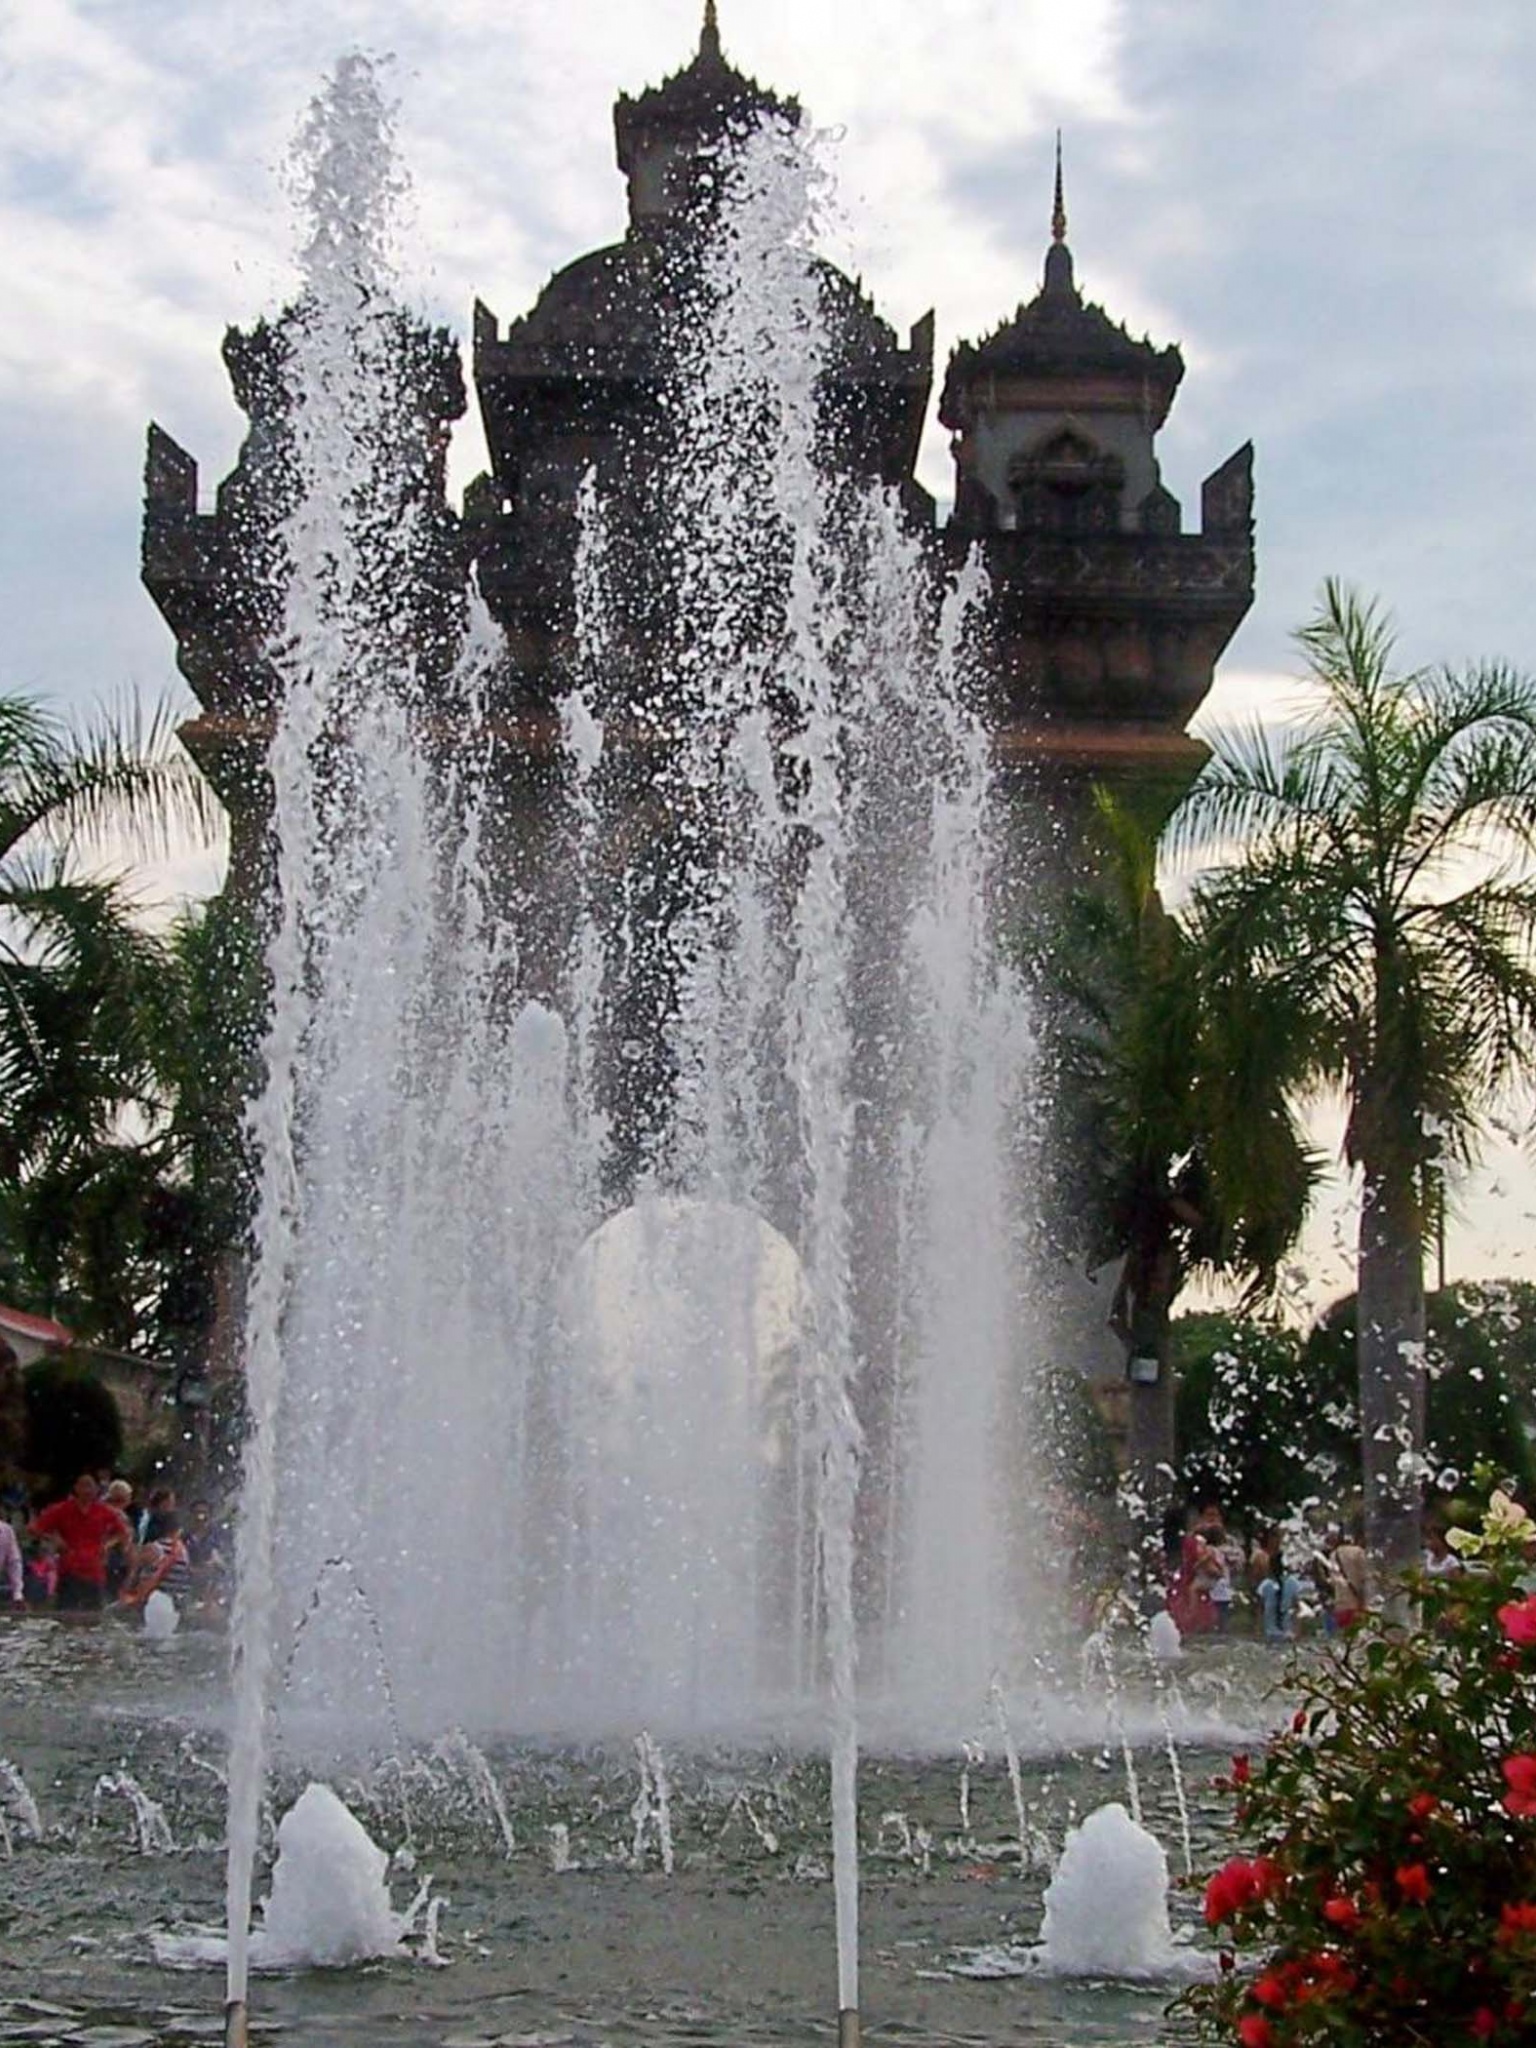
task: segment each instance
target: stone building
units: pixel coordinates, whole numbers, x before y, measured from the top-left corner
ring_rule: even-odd
[[[829,401],[843,422],[838,460],[893,487],[948,554],[979,546],[991,578],[998,754],[1059,802],[1103,774],[1177,787],[1200,758],[1184,731],[1253,595],[1251,448],[1240,449],[1203,484],[1200,532],[1183,532],[1179,504],[1161,481],[1155,444],[1184,373],[1179,350],[1133,339],[1076,286],[1058,167],[1055,209],[1041,290],[985,339],[955,348],[943,382],[938,418],[952,431],[956,473],[953,516],[941,526],[914,473],[932,384],[933,316],[921,320],[903,344],[854,283],[826,265],[824,294],[837,349]],[[442,546],[438,594],[447,616],[471,573],[507,640],[509,704],[531,749],[541,744],[569,624],[578,481],[590,465],[620,497],[656,426],[670,313],[691,238],[708,232],[708,193],[721,141],[764,114],[798,122],[800,108],[741,74],[725,60],[711,0],[695,57],[660,86],[616,101],[616,157],[629,189],[625,237],[559,270],[527,313],[505,326],[482,304],[474,307],[472,375],[493,467],[468,488],[461,514],[446,504],[442,468],[449,430],[466,403],[458,353],[447,334],[420,333],[423,488],[434,500]],[[184,735],[234,814],[236,878],[256,862],[260,751],[271,710],[271,681],[261,650],[271,602],[260,569],[275,510],[267,477],[280,428],[284,321],[225,337],[225,359],[250,431],[211,511],[199,508],[197,463],[159,427],[150,428],[143,541],[143,580],[176,635],[180,667],[203,709]]]
[[[833,365],[822,392],[835,460],[849,475],[891,487],[940,563],[979,550],[990,580],[991,716],[1021,845],[1051,845],[1060,868],[1076,872],[1090,859],[1089,790],[1103,779],[1135,792],[1156,817],[1192,775],[1202,753],[1185,731],[1254,592],[1251,448],[1238,449],[1202,486],[1200,530],[1184,531],[1180,505],[1161,479],[1156,443],[1184,374],[1180,351],[1133,338],[1078,289],[1057,162],[1055,205],[1040,290],[987,337],[952,351],[937,407],[956,460],[953,514],[943,523],[915,471],[933,388],[934,319],[930,313],[902,341],[852,279],[822,266]],[[709,232],[720,147],[764,115],[798,123],[799,106],[750,80],[725,59],[712,0],[694,57],[658,87],[616,100],[613,139],[630,202],[623,238],[557,271],[527,312],[506,324],[482,304],[473,309],[471,374],[492,463],[455,508],[446,501],[443,457],[466,394],[458,350],[444,332],[416,333],[421,416],[412,454],[433,513],[434,561],[417,637],[450,644],[472,578],[505,640],[506,663],[493,703],[500,826],[509,861],[528,858],[547,828],[557,715],[570,649],[580,479],[595,469],[604,499],[629,513],[644,555],[645,467],[662,444],[666,361],[678,296]],[[143,580],[176,636],[180,666],[201,708],[183,736],[232,810],[232,886],[254,891],[263,870],[263,749],[272,718],[273,678],[263,650],[274,603],[265,570],[281,505],[282,359],[290,313],[224,340],[226,364],[250,428],[236,467],[204,510],[194,460],[159,427],[150,428],[143,538]],[[647,1093],[644,1073],[618,1083],[636,1101]]]
[[[1069,246],[1058,153],[1054,213],[1041,290],[987,338],[953,351],[940,399],[939,420],[953,431],[955,508],[944,534],[950,547],[980,544],[990,572],[1001,751],[1006,762],[1035,762],[1062,775],[1133,773],[1178,785],[1200,757],[1183,730],[1210,687],[1216,662],[1251,604],[1253,588],[1252,448],[1238,449],[1202,486],[1200,532],[1183,533],[1180,504],[1162,482],[1155,444],[1183,377],[1179,349],[1135,340],[1078,290]]]

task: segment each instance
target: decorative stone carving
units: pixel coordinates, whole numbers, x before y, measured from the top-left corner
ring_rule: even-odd
[[[1253,445],[1248,441],[1206,479],[1202,487],[1202,528],[1208,534],[1241,534],[1251,539],[1253,528]]]

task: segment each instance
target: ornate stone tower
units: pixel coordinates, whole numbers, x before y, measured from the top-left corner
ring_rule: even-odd
[[[284,367],[302,307],[289,307],[273,321],[225,332],[223,353],[234,396],[249,425],[234,470],[219,484],[211,510],[200,507],[198,462],[156,423],[148,429],[141,563],[142,580],[176,636],[179,666],[201,709],[179,734],[230,813],[229,887],[239,895],[253,895],[266,871],[264,837],[268,798],[263,767],[278,687],[268,648],[279,621],[277,530],[291,503]],[[416,415],[409,453],[415,487],[428,508],[432,548],[419,589],[413,635],[430,659],[448,660],[461,616],[465,576],[460,521],[446,504],[445,475],[450,428],[466,407],[458,349],[446,331],[402,325],[411,363]]]
[[[1059,162],[1052,237],[1039,294],[984,341],[954,350],[939,411],[952,434],[957,474],[954,517],[941,529],[915,472],[932,379],[933,316],[919,321],[903,344],[856,284],[829,265],[821,270],[832,362],[820,391],[831,461],[846,474],[894,489],[940,561],[980,549],[991,581],[992,706],[998,753],[1009,774],[1021,917],[1092,859],[1087,792],[1097,778],[1126,783],[1154,813],[1183,787],[1202,755],[1184,731],[1253,595],[1251,449],[1241,448],[1203,486],[1201,531],[1188,534],[1159,470],[1155,444],[1184,372],[1178,350],[1136,341],[1079,292],[1068,247]],[[696,54],[661,86],[616,101],[613,136],[630,203],[623,238],[560,269],[525,315],[504,327],[482,304],[473,311],[473,375],[492,466],[467,489],[461,517],[446,501],[443,458],[466,393],[457,349],[444,333],[412,332],[421,410],[411,449],[434,533],[433,560],[413,633],[436,660],[449,658],[472,576],[504,640],[505,658],[489,704],[494,751],[487,836],[508,891],[540,906],[521,958],[531,987],[551,978],[566,941],[555,702],[567,683],[581,478],[595,470],[606,515],[629,527],[645,590],[649,473],[667,449],[666,399],[681,305],[712,227],[720,148],[765,113],[796,123],[800,110],[728,64],[710,0]],[[201,707],[183,736],[232,812],[231,890],[253,904],[266,870],[264,753],[274,713],[272,551],[284,501],[284,354],[293,308],[271,324],[226,337],[225,357],[250,433],[211,509],[199,506],[196,462],[157,426],[149,429],[142,578],[176,636],[179,664]],[[606,758],[636,821],[623,882],[657,912],[641,922],[657,952],[629,963],[635,1008],[662,1014],[646,976],[662,976],[670,849],[646,821],[655,750],[624,748],[625,710],[642,701],[656,643],[654,617],[620,625],[610,666]],[[616,1020],[615,1109],[654,1097],[655,1039]]]
[[[664,401],[677,342],[680,303],[689,288],[701,240],[710,233],[721,148],[765,115],[798,125],[801,109],[734,69],[723,56],[712,0],[694,58],[657,88],[618,98],[614,110],[615,155],[628,185],[629,221],[623,241],[579,258],[552,277],[529,312],[504,328],[482,303],[473,312],[473,372],[493,468],[470,488],[464,505],[480,587],[506,638],[524,697],[535,704],[547,695],[569,617],[578,489],[584,473],[594,468],[603,498],[622,506],[643,501],[645,466],[665,443]],[[905,349],[853,282],[826,265],[823,302],[834,340],[836,367],[822,400],[836,420],[838,461],[851,474],[903,489],[917,515],[931,521],[932,503],[912,480],[932,379],[933,316],[915,326]]]
[[[956,468],[955,508],[946,536],[955,549],[979,544],[990,572],[1002,751],[1008,762],[1038,766],[1056,788],[1090,777],[1124,778],[1177,790],[1201,759],[1183,729],[1210,686],[1215,663],[1251,604],[1254,576],[1251,444],[1236,451],[1203,485],[1201,531],[1182,532],[1180,505],[1161,480],[1155,445],[1184,373],[1179,350],[1136,340],[1079,292],[1067,240],[1059,144],[1051,239],[1038,295],[979,344],[961,343],[949,362],[938,416],[951,431]]]
[[[1179,504],[1161,482],[1154,442],[1184,373],[1179,350],[1136,341],[1079,292],[1067,240],[1058,156],[1056,204],[1042,290],[985,340],[953,351],[939,404],[956,459],[955,514],[935,540],[952,558],[979,545],[990,571],[999,753],[1077,833],[1077,795],[1104,775],[1172,795],[1201,758],[1183,728],[1209,687],[1215,663],[1251,603],[1253,584],[1251,448],[1240,449],[1204,483],[1200,532],[1182,532]],[[500,711],[513,742],[510,778],[534,798],[569,629],[580,478],[595,467],[604,496],[644,522],[644,468],[662,444],[665,387],[680,295],[710,224],[720,146],[766,112],[797,123],[800,108],[737,71],[723,56],[713,0],[693,59],[658,87],[616,100],[613,134],[630,201],[625,237],[559,270],[527,313],[504,328],[483,304],[473,311],[473,373],[492,464],[466,491],[462,522],[443,497],[443,451],[464,396],[457,355],[447,335],[420,333],[423,490],[438,509],[433,635],[452,623],[471,570],[506,640],[507,662]],[[280,505],[282,357],[289,314],[225,341],[226,362],[251,431],[211,510],[198,507],[196,462],[157,426],[150,429],[143,539],[143,579],[176,634],[180,666],[203,708],[185,736],[232,810],[237,884],[259,866],[261,754],[271,714],[271,680],[262,651],[271,605],[261,572]],[[904,347],[856,284],[828,265],[822,273],[836,365],[824,390],[840,467],[899,490],[913,519],[931,526],[934,506],[914,477],[932,374],[933,316],[918,322]]]

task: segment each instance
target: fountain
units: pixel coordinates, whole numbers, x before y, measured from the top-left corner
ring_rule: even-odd
[[[285,1814],[277,1828],[277,1856],[259,1927],[248,1936],[249,1964],[268,1971],[308,1968],[336,1969],[406,1955],[436,1964],[437,1899],[432,1898],[430,1877],[422,1880],[404,1912],[395,1909],[388,1884],[389,1858],[330,1786],[312,1781]],[[228,1938],[211,1933],[156,1937],[153,1945],[157,1961],[171,1968],[189,1968],[226,1959]],[[405,1946],[420,1922],[425,1930],[419,1950]]]
[[[1116,1801],[1096,1809],[1068,1838],[1046,1894],[1041,1937],[1041,1968],[1062,1975],[1121,1977],[1165,1974],[1177,1964],[1167,1908],[1168,1876],[1166,1856],[1156,1839]]]
[[[983,1978],[1050,1977],[1127,1983],[1190,1981],[1211,1975],[1216,1959],[1174,1935],[1169,1916],[1169,1875],[1166,1854],[1157,1839],[1116,1800],[1098,1807],[1069,1832],[1045,1894],[1039,1943],[1025,1948],[991,1946],[972,1952],[959,1967],[962,1974]]]
[[[572,1734],[641,1727],[664,1737],[825,1731],[831,1754],[840,2037],[857,2041],[857,1758],[860,1697],[917,1740],[1000,1697],[1027,1591],[1011,1506],[1027,1468],[1026,1434],[1016,1427],[1019,1105],[1032,1042],[1022,994],[988,937],[994,889],[988,745],[973,705],[967,652],[983,597],[978,574],[945,591],[894,496],[836,459],[840,332],[811,240],[824,203],[817,149],[786,124],[766,118],[721,155],[706,228],[674,249],[674,372],[645,487],[666,544],[638,564],[597,464],[580,493],[583,524],[569,685],[545,765],[556,813],[542,872],[513,857],[495,732],[507,685],[497,640],[473,606],[455,658],[429,661],[408,626],[434,537],[417,483],[428,429],[412,396],[416,356],[388,254],[398,177],[373,67],[348,58],[301,135],[309,233],[281,368],[289,395],[279,628],[269,651],[281,694],[269,766],[277,903],[267,960],[275,1000],[254,1116],[260,1211],[247,1317],[247,1434],[235,1618],[235,1707],[228,1796],[229,2038],[244,2039],[253,1875],[265,1763],[274,1738],[293,1751],[366,1749],[371,1727],[467,1745],[471,1732]],[[648,1732],[641,1739],[644,1815],[670,1868],[667,1775]],[[328,1600],[338,1573],[366,1597]]]
[[[17,1830],[34,1841],[41,1841],[43,1833],[42,1820],[35,1799],[20,1770],[8,1759],[0,1756],[0,1851],[8,1857],[13,1853],[14,1843],[11,1822],[15,1822]]]

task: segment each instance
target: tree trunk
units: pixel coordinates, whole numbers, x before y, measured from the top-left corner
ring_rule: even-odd
[[[1366,1160],[1358,1250],[1357,1342],[1365,1497],[1366,1543],[1379,1569],[1386,1578],[1420,1562],[1422,1465],[1425,1436],[1425,1308],[1419,1207],[1411,1165]]]
[[[1144,1506],[1147,1529],[1156,1533],[1176,1491],[1175,1387],[1171,1366],[1171,1314],[1182,1279],[1170,1252],[1150,1262],[1145,1274],[1146,1290],[1137,1301],[1125,1334],[1129,1386],[1127,1463],[1129,1478]],[[1137,1361],[1156,1361],[1156,1381],[1148,1382],[1136,1378]]]

